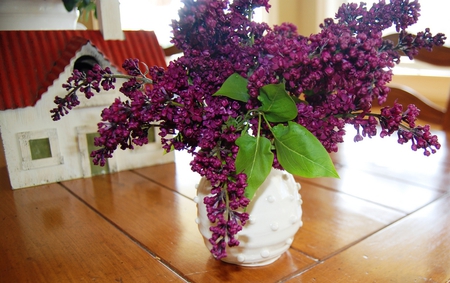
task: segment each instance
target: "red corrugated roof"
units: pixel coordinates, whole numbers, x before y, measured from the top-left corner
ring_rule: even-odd
[[[148,31],[125,31],[125,41],[111,40],[105,41],[100,31],[72,30],[60,30],[56,31],[0,31],[0,110],[19,108],[34,105],[53,83],[75,55],[78,50],[88,42],[95,46],[112,65],[121,71],[124,60],[130,58],[137,58],[149,65],[166,66],[165,59],[163,51],[158,42],[154,32]]]

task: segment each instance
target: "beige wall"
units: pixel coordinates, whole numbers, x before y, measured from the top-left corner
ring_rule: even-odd
[[[276,24],[280,24],[284,22],[289,22],[294,24],[298,27],[299,33],[304,35],[308,35],[317,31],[319,22],[318,18],[316,14],[317,8],[317,2],[308,0],[276,0],[270,2],[272,6],[269,15],[268,22],[272,25]]]
[[[322,23],[325,18],[329,17],[333,17],[338,8],[346,0],[271,0],[270,3],[272,6],[269,14],[265,19],[270,25],[279,24],[283,22],[289,22],[295,24],[298,28],[299,33],[306,36],[319,31],[319,24]]]

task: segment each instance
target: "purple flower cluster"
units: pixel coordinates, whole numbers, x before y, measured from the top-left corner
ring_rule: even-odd
[[[390,90],[386,85],[393,78],[391,69],[399,61],[401,52],[405,52],[411,59],[422,47],[429,50],[434,46],[441,46],[445,38],[443,34],[432,36],[428,29],[415,35],[407,33],[404,29],[418,20],[420,4],[416,1],[393,0],[388,5],[383,0],[368,9],[364,4],[343,4],[336,15],[337,22],[327,18],[321,26],[322,32],[306,37],[297,34],[296,27],[290,24],[283,24],[276,27],[254,43],[261,49],[256,68],[249,78],[249,91],[254,99],[247,105],[250,109],[258,106],[257,98],[260,87],[269,83],[285,82],[286,88],[291,95],[304,98],[305,103],[298,104],[297,122],[310,130],[322,143],[328,151],[337,151],[337,146],[343,139],[345,124],[354,124],[357,131],[354,141],[360,141],[366,136],[370,137],[376,135],[378,121],[390,119],[383,116],[385,112],[378,116],[371,113],[373,103],[383,104]],[[395,24],[400,34],[399,43],[395,45],[389,41],[383,40],[381,31]],[[429,137],[426,143],[414,143],[413,148],[423,148],[426,155],[429,152],[425,144],[439,147],[436,139],[431,137],[427,129],[423,129],[427,134],[420,136]],[[399,130],[399,127],[391,127],[393,124],[382,122],[382,136]],[[409,120],[415,121],[418,112],[408,110]],[[400,130],[415,133],[414,126]],[[405,141],[415,140],[410,138]]]
[[[53,120],[59,120],[62,116],[67,115],[72,108],[78,106],[80,103],[76,94],[78,90],[84,94],[87,99],[91,98],[94,94],[93,90],[100,93],[100,84],[105,91],[115,88],[114,84],[116,81],[116,77],[110,76],[112,73],[109,67],[102,69],[99,65],[95,65],[92,70],[90,70],[85,73],[75,69],[72,75],[63,86],[69,93],[64,98],[58,97],[55,98],[54,103],[57,104],[57,108],[51,110]]]
[[[246,223],[249,217],[248,213],[238,212],[239,208],[248,206],[249,200],[243,196],[246,183],[246,175],[241,173],[235,176],[233,182],[218,183],[211,189],[211,196],[204,197],[204,202],[207,207],[207,215],[211,223],[215,223],[217,225],[211,227],[212,237],[208,240],[212,245],[213,255],[217,258],[226,257],[226,244],[231,247],[239,245],[239,241],[234,237],[238,232],[242,230],[242,226]]]
[[[218,259],[226,256],[225,248],[240,244],[235,236],[250,217],[243,211],[250,201],[245,195],[247,177],[244,173],[236,172],[235,161],[239,149],[235,142],[248,127],[255,133],[274,141],[269,128],[274,125],[258,124],[258,119],[250,114],[262,105],[258,98],[261,87],[271,84],[284,83],[287,92],[296,98],[298,114],[294,121],[310,130],[329,152],[336,151],[345,134],[344,125],[353,124],[356,130],[355,141],[377,135],[377,127],[381,126],[381,137],[397,132],[400,143],[411,142],[413,150],[423,149],[426,156],[440,148],[436,136],[430,134],[429,128],[414,125],[419,111],[413,106],[408,106],[405,112],[400,104],[383,108],[380,114],[371,113],[373,103],[384,103],[390,90],[386,85],[392,78],[391,69],[399,60],[402,51],[412,58],[421,48],[430,49],[443,44],[444,34],[431,35],[428,30],[413,36],[404,29],[417,21],[420,6],[417,1],[402,0],[380,1],[369,9],[363,4],[343,4],[336,15],[336,20],[326,18],[319,33],[306,37],[298,34],[295,26],[286,23],[270,29],[267,24],[253,22],[251,18],[254,8],[263,7],[268,10],[270,6],[267,0],[184,0],[184,7],[179,11],[180,20],[173,22],[173,43],[183,51],[183,56],[169,64],[167,68],[149,67],[135,59],[129,59],[124,64],[128,79],[119,90],[128,97],[126,101],[117,100],[108,108],[103,110],[99,130],[100,136],[95,142],[101,149],[93,152],[94,162],[104,164],[117,148],[132,149],[134,144],[141,145],[147,143],[147,131],[154,126],[159,128],[163,149],[168,150],[186,150],[193,155],[192,170],[207,178],[212,186],[211,195],[205,198],[209,219],[212,223],[211,253]],[[54,121],[78,104],[76,93],[80,89],[88,98],[102,86],[105,91],[113,87],[114,77],[109,70],[96,67],[86,74],[75,72],[64,87],[71,92],[64,98],[56,98],[57,109],[52,110]],[[223,96],[212,96],[234,72],[247,79],[250,98],[246,103]],[[381,31],[394,25],[400,33],[399,44],[383,40]],[[273,167],[281,168],[275,152]]]
[[[415,122],[420,111],[415,105],[409,105],[406,111],[403,111],[403,105],[396,103],[391,107],[385,107],[381,109],[381,114],[378,116],[382,130],[379,136],[383,137],[397,132],[398,138],[398,142],[401,144],[412,142],[411,148],[415,151],[419,149],[423,149],[426,156],[436,152],[441,146],[438,141],[437,136],[430,134],[430,125],[422,126],[416,126]]]

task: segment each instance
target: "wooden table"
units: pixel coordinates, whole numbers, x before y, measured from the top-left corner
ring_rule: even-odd
[[[189,170],[189,159],[183,154],[178,154],[176,163],[155,166],[108,175],[68,181],[12,191],[9,185],[6,167],[0,167],[0,282],[258,282],[450,282],[450,134],[438,132],[443,146],[438,153],[430,157],[423,156],[421,152],[412,152],[408,145],[396,145],[395,138],[366,140],[355,144],[350,131],[338,154],[332,154],[342,179],[298,179],[302,186],[301,190],[304,226],[300,229],[290,250],[274,263],[266,267],[248,268],[227,264],[213,259],[204,245],[195,223],[196,209],[193,199],[198,176]]]

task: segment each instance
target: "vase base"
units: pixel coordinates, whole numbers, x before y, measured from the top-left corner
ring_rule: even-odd
[[[224,262],[231,264],[233,264],[246,267],[257,267],[269,265],[277,260],[282,256],[280,255],[277,256],[264,261],[250,262],[241,262],[234,260],[227,260],[227,258],[221,259]]]

